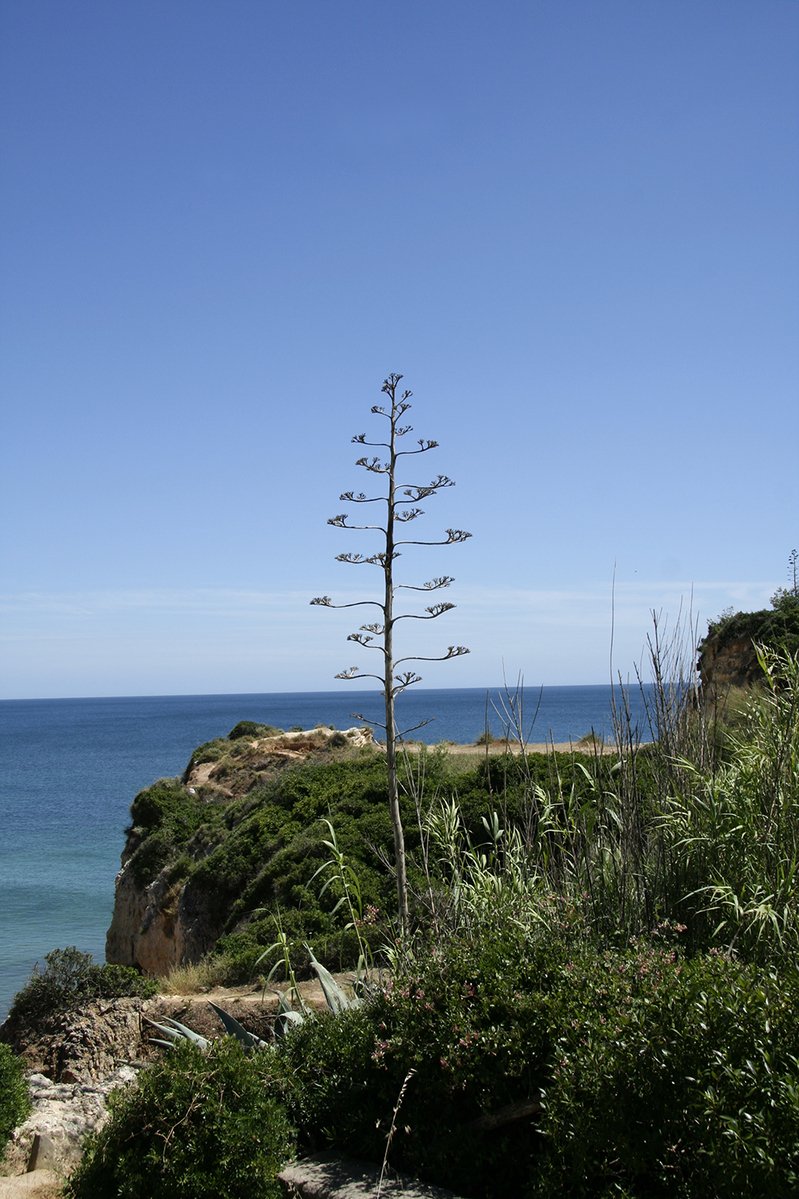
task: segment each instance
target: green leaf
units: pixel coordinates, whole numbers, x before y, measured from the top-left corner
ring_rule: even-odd
[[[310,958],[312,967],[318,976],[328,1007],[335,1015],[352,1008],[357,1003],[349,998],[327,969],[317,961],[310,947],[306,945]]]
[[[175,1042],[182,1040],[186,1040],[194,1044],[203,1051],[208,1050],[210,1042],[195,1031],[175,1020],[165,1016],[166,1023],[160,1023],[144,1017],[145,1021],[162,1033],[171,1038]]]
[[[268,1043],[247,1030],[233,1017],[212,1001],[208,1001],[229,1034],[233,1036],[247,1049],[267,1047]]]

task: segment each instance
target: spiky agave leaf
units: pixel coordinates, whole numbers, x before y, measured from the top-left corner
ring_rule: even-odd
[[[168,1037],[172,1038],[172,1043],[184,1039],[194,1044],[203,1051],[208,1050],[210,1042],[205,1038],[187,1026],[169,1017],[164,1017],[165,1023],[157,1022],[145,1017],[146,1022]]]
[[[212,1001],[207,1001],[219,1018],[228,1033],[237,1039],[246,1049],[261,1048],[266,1047],[268,1043],[247,1030],[232,1016]]]
[[[275,1035],[278,1037],[284,1036],[292,1025],[296,1026],[302,1024],[306,1018],[305,1013],[298,1012],[292,1008],[282,991],[276,991],[279,1011],[275,1023]]]
[[[360,1001],[355,997],[349,997],[335,980],[332,975],[322,964],[318,962],[309,946],[305,946],[310,956],[311,965],[317,975],[324,994],[327,1005],[335,1015],[359,1005]]]

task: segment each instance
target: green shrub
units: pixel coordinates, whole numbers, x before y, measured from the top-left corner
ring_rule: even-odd
[[[330,814],[343,849],[357,865],[365,902],[384,908],[394,886],[379,858],[377,848],[391,842],[391,828],[386,799],[385,761],[371,755],[346,761],[302,764],[261,785],[242,799],[227,806],[224,813],[225,832],[218,845],[195,866],[187,883],[191,897],[200,896],[219,934],[234,930],[237,924],[259,908],[274,911],[302,910],[300,939],[317,941],[317,934],[330,935],[338,925],[329,915],[335,901],[320,903],[319,886],[310,887],[310,880],[328,854],[322,842],[326,834],[322,819]]]
[[[573,1197],[618,1194],[634,1196],[689,1196],[693,1199],[782,1199],[795,1194],[799,1175],[799,1089],[796,1052],[799,1047],[799,980],[795,972],[778,977],[714,954],[683,961],[667,950],[642,947],[619,953],[579,950],[563,965],[552,1012],[555,1055],[541,1122],[543,1158],[530,1193],[543,1198],[559,1192]]]
[[[294,1136],[284,1110],[274,1097],[270,1053],[246,1054],[236,1041],[223,1037],[204,1055],[191,1045],[182,1044],[140,1074],[136,1084],[113,1094],[110,1101],[111,1120],[89,1143],[82,1161],[66,1187],[69,1199],[215,1199],[277,1199],[282,1193],[275,1174],[293,1154]]]
[[[171,831],[165,828],[160,828],[153,831],[138,847],[131,859],[129,868],[136,885],[142,889],[155,879],[172,858],[176,850],[176,843]]]
[[[579,804],[592,800],[596,786],[607,786],[613,761],[589,753],[558,753],[515,755],[510,753],[482,758],[476,768],[458,777],[457,786],[458,802],[465,825],[472,836],[480,836],[482,828],[482,819],[493,809],[501,810],[505,824],[515,824],[534,835],[539,818],[537,788],[541,788],[554,796],[567,795]]]
[[[536,946],[526,942],[520,930],[509,922],[471,938],[421,946],[415,961],[363,1007],[336,1017],[310,1019],[288,1037],[283,1051],[293,1077],[300,1082],[290,1110],[308,1152],[332,1144],[344,1152],[381,1162],[395,1104],[405,1088],[390,1157],[392,1166],[414,1173],[468,1196],[518,1196],[529,1181],[539,1149],[539,1138],[530,1134],[530,1119],[481,1133],[473,1122],[508,1105],[535,1102],[547,1077],[550,1048],[548,974],[560,951],[541,940]]]
[[[602,950],[543,928],[533,937],[501,917],[474,934],[426,944],[397,974],[395,981],[359,1009],[335,1018],[311,1018],[290,1035],[283,1050],[291,1112],[305,1152],[328,1147],[381,1162],[395,1105],[403,1093],[389,1156],[392,1165],[479,1199],[616,1196],[697,1199],[789,1199],[799,1184],[799,974],[765,972],[716,954],[683,960],[673,948],[641,944],[621,951]]]
[[[311,977],[307,945],[311,941],[316,959],[333,972],[352,969],[358,961],[359,951],[358,938],[353,930],[341,928],[328,914],[302,912],[293,909],[281,912],[280,924],[286,935],[291,968],[299,979]],[[232,986],[250,982],[258,975],[266,976],[279,957],[277,953],[259,962],[267,949],[274,945],[276,937],[276,923],[274,915],[255,919],[232,932],[219,938],[213,952],[215,968],[224,984]],[[373,951],[377,951],[385,939],[381,928],[361,929],[361,936],[367,940]],[[277,974],[277,981],[283,981],[283,974]]]
[[[183,777],[184,784],[188,775],[192,769],[200,764],[219,761],[225,754],[228,748],[225,739],[214,739],[197,747],[192,754]]]
[[[0,1155],[1,1157],[13,1131],[29,1114],[30,1104],[27,1086],[25,1081],[23,1065],[7,1045],[0,1043]]]
[[[95,963],[91,954],[82,952],[74,946],[62,949],[54,949],[45,956],[45,970],[35,969],[28,983],[16,996],[8,1017],[31,1023],[57,1012],[66,1010],[93,998],[112,998],[130,996],[150,997],[157,992],[157,984],[152,980],[144,978],[133,967]]]
[[[154,879],[171,860],[181,854],[191,839],[203,825],[216,826],[221,819],[221,809],[215,805],[206,803],[193,794],[178,780],[161,780],[137,795],[131,807],[131,831],[138,833],[141,839],[130,861],[130,868],[137,885],[142,887]]]
[[[140,830],[149,831],[163,824],[185,805],[192,805],[192,796],[178,779],[161,779],[136,795],[131,806],[131,826]]]
[[[238,722],[228,734],[228,740],[237,740],[243,738],[251,738],[264,737],[277,735],[282,731],[272,726],[247,720]]]

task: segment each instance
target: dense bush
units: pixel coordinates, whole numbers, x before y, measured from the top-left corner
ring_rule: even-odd
[[[590,753],[558,753],[541,754],[503,754],[482,759],[477,767],[459,776],[453,785],[464,826],[473,839],[483,837],[482,819],[493,810],[500,812],[504,825],[515,825],[521,829],[531,844],[536,840],[542,816],[542,791],[556,800],[550,814],[556,818],[568,818],[564,800],[573,808],[582,806],[593,799],[597,789],[610,785],[613,760]]]
[[[713,642],[717,650],[740,638],[792,653],[799,651],[799,598],[791,592],[781,591],[773,598],[773,608],[750,612],[729,612],[709,623],[707,636],[698,647],[701,655],[708,642]]]
[[[503,921],[481,937],[430,946],[364,1008],[338,1017],[309,1020],[288,1038],[284,1056],[295,1085],[289,1103],[306,1151],[332,1144],[343,1151],[381,1161],[398,1098],[402,1095],[390,1152],[392,1164],[479,1199],[530,1197],[624,1195],[632,1199],[678,1196],[694,1199],[789,1199],[799,1184],[799,976],[763,972],[715,954],[686,960],[667,946],[604,951],[543,932],[531,940]]]
[[[254,738],[278,735],[282,731],[272,726],[248,720],[244,720],[237,723],[228,735],[228,740],[236,740],[242,738]]]
[[[223,758],[228,751],[229,747],[225,739],[219,738],[202,744],[194,750],[188,763],[182,779],[183,784],[187,783],[189,774],[197,766],[204,763],[216,762]]]
[[[177,779],[161,779],[136,795],[131,806],[131,827],[144,832],[154,829],[174,819],[179,819],[186,810],[199,805],[193,804],[191,795]]]
[[[129,830],[140,839],[130,862],[130,868],[138,885],[143,886],[154,879],[165,866],[181,855],[192,838],[204,825],[214,828],[221,819],[220,809],[216,805],[205,803],[178,780],[161,780],[137,795],[131,807],[131,825]]]
[[[275,951],[264,960],[264,953],[275,945],[277,921],[286,937],[286,946],[291,966],[297,978],[304,979],[311,976],[307,945],[311,942],[316,959],[333,972],[352,969],[359,959],[359,943],[354,930],[342,927],[339,921],[326,912],[281,911],[279,919],[272,915],[257,917],[234,931],[219,938],[209,960],[213,960],[216,977],[227,986],[251,982],[258,976],[266,976],[282,954]],[[378,952],[384,940],[384,931],[378,926],[360,929],[362,939],[368,943],[374,954]],[[275,981],[285,981],[283,974],[279,972]]]
[[[642,947],[616,953],[581,950],[562,969],[552,1032],[555,1055],[540,1126],[544,1142],[541,1165],[530,1193],[543,1198],[559,1191],[571,1195],[689,1196],[693,1199],[776,1199],[795,1195],[799,1176],[799,1090],[796,1053],[799,1048],[799,980],[795,972],[768,975],[722,956],[703,956],[685,961],[665,949]]]
[[[111,1096],[111,1121],[89,1142],[82,1162],[69,1181],[66,1194],[72,1199],[191,1199],[276,1199],[282,1192],[275,1175],[294,1150],[294,1136],[281,1104],[272,1097],[268,1056],[261,1054],[246,1055],[236,1041],[224,1037],[205,1055],[184,1044],[141,1073],[135,1085]]]
[[[503,925],[490,936],[421,947],[420,958],[362,1008],[336,1017],[312,1019],[291,1034],[284,1050],[292,1075],[302,1083],[294,1094],[291,1114],[301,1130],[305,1150],[316,1150],[332,1143],[345,1152],[379,1161],[383,1158],[394,1108],[403,1093],[390,1153],[391,1165],[445,1185],[460,1194],[482,1196],[517,1196],[531,1176],[540,1146],[528,1119],[481,1132],[475,1122],[510,1105],[536,1103],[547,1077],[550,1035],[548,969],[538,953],[527,951],[518,927]]]
[[[135,996],[149,997],[157,992],[157,983],[143,977],[132,967],[95,963],[91,954],[82,952],[75,947],[55,949],[45,955],[44,970],[35,969],[28,983],[15,997],[8,1018],[31,1022],[78,1005],[90,999]]]
[[[30,1110],[30,1104],[23,1065],[7,1045],[0,1043],[0,1157],[3,1152],[13,1131],[27,1116]]]
[[[192,871],[190,887],[208,898],[210,916],[219,922],[220,931],[233,929],[244,916],[260,908],[301,911],[307,938],[332,933],[336,926],[325,917],[334,903],[320,904],[319,889],[309,886],[313,874],[326,858],[323,818],[331,813],[342,847],[357,865],[367,902],[383,906],[392,892],[392,883],[378,857],[377,847],[390,843],[390,822],[385,797],[385,762],[372,754],[345,761],[310,762],[286,771],[228,806],[225,813],[225,831],[217,846]]]

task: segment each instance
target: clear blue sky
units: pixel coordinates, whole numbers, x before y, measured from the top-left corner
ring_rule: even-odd
[[[15,697],[333,689],[335,671],[360,659],[345,639],[353,619],[308,606],[312,595],[364,596],[379,577],[334,562],[335,553],[367,545],[326,525],[342,490],[365,486],[350,435],[369,430],[384,375],[399,370],[414,393],[414,428],[442,446],[426,461],[458,484],[428,504],[428,533],[453,525],[474,533],[468,544],[401,560],[411,582],[450,572],[457,609],[433,625],[421,648],[467,643],[472,656],[423,671],[426,686],[490,686],[521,671],[529,684],[608,682],[613,579],[615,567],[615,669],[627,674],[641,658],[654,608],[670,626],[690,609],[700,626],[725,607],[765,607],[799,538],[799,319],[799,5],[790,0],[402,0],[229,0],[2,0],[0,36],[2,383],[0,511],[0,696]]]

